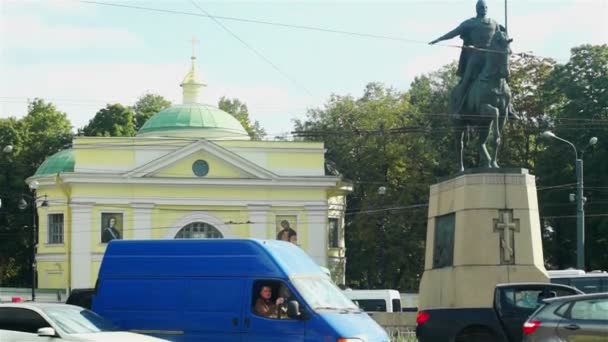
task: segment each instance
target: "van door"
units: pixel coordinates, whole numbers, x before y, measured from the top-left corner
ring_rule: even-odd
[[[290,300],[297,300],[300,304],[302,301],[294,295],[294,291],[283,281],[274,280],[252,279],[249,283],[245,301],[246,305],[244,309],[244,320],[243,341],[262,342],[279,342],[290,341],[300,342],[304,341],[306,324],[306,320],[288,318],[286,312],[286,303]],[[283,297],[284,304],[277,305],[277,300]]]
[[[241,332],[244,323],[241,318],[243,301],[246,300],[244,292],[246,280],[238,278],[207,278],[190,280],[188,284],[187,293],[183,309],[183,325],[187,341],[207,341],[238,342],[242,341]]]

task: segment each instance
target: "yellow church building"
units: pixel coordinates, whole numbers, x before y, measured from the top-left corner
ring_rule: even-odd
[[[38,206],[37,287],[65,289],[93,287],[107,243],[114,239],[240,238],[276,239],[285,231],[285,237],[300,246],[320,265],[329,268],[336,283],[344,283],[345,252],[343,227],[346,195],[352,190],[352,185],[337,176],[325,174],[324,143],[284,141],[253,141],[234,117],[213,106],[199,103],[198,96],[202,84],[197,81],[194,56],[192,66],[181,85],[183,89],[183,103],[161,111],[148,120],[135,137],[75,137],[71,148],[51,155],[27,181],[30,185],[35,182],[38,196],[46,199],[45,206]]]

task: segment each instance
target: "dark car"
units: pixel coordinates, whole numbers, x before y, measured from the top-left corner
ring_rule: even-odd
[[[597,293],[595,294],[588,294],[553,298],[544,300],[544,304],[528,318],[523,327],[524,342],[557,341],[584,341],[588,342],[597,341],[608,341],[608,293]]]
[[[86,309],[91,309],[92,299],[95,292],[95,288],[85,288],[81,289],[73,289],[70,294],[66,302],[66,304],[74,305],[79,306]]]
[[[494,303],[492,307],[454,308],[442,308],[426,309],[418,312],[416,333],[418,340],[422,342],[441,342],[445,341],[468,342],[522,342],[522,326],[526,320],[536,309],[542,305],[544,299],[554,296],[569,296],[575,294],[583,294],[580,290],[566,285],[543,283],[508,283],[496,285],[494,296]]]

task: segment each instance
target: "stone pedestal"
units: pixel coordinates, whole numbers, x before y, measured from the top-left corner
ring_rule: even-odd
[[[538,204],[534,177],[524,169],[471,170],[431,186],[429,202],[425,261],[425,269],[420,286],[419,309],[442,308],[492,307],[494,288],[498,283],[525,282],[548,282],[549,278],[544,267]]]

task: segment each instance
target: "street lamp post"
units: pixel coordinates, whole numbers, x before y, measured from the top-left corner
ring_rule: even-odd
[[[38,182],[34,180],[29,184],[30,188],[33,192],[32,196],[26,194],[22,194],[22,197],[18,204],[18,208],[21,210],[27,210],[28,204],[25,198],[31,199],[32,219],[32,237],[31,235],[32,243],[31,258],[32,266],[32,276],[31,274],[32,282],[31,291],[32,301],[35,301],[35,291],[37,279],[37,270],[36,253],[38,241],[37,220],[37,203],[38,199],[43,197],[36,197],[36,190],[38,186]],[[48,207],[48,202],[45,194],[44,199],[41,204],[41,207]]]
[[[587,145],[582,149],[580,158],[579,158],[578,152],[574,144],[569,141],[559,137],[550,131],[545,131],[542,135],[545,137],[559,140],[568,144],[574,149],[575,155],[576,176],[577,182],[577,191],[575,200],[577,205],[577,262],[576,264],[578,269],[585,270],[585,222],[584,205],[585,199],[583,193],[584,186],[583,165],[583,157],[586,148],[596,144],[598,139],[596,137],[592,137]]]

